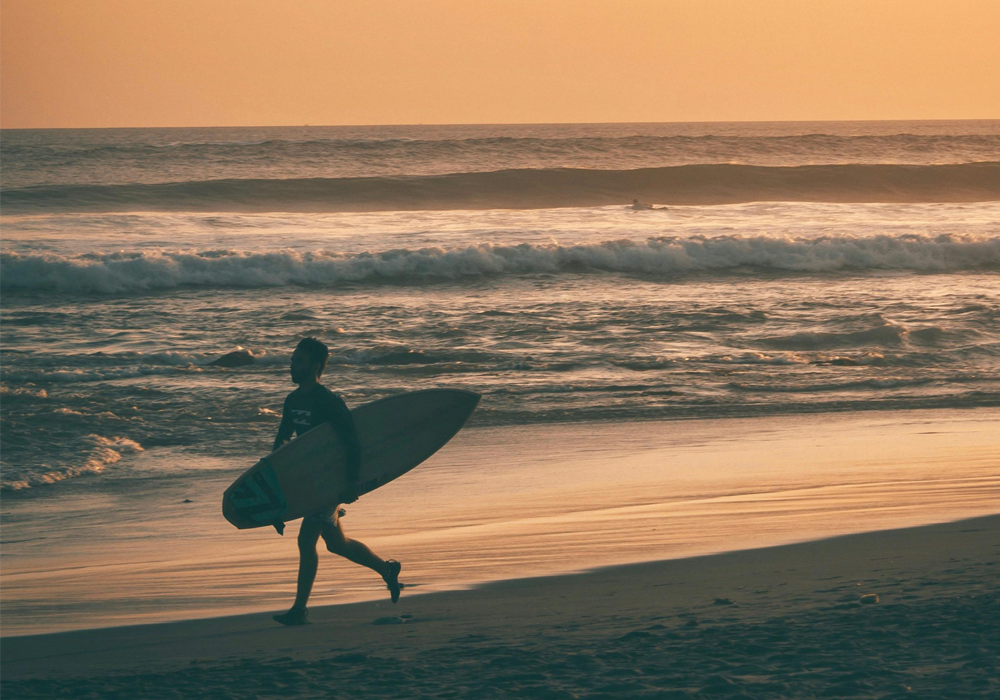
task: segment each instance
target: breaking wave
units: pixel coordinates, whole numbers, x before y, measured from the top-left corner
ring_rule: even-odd
[[[687,273],[731,274],[754,270],[792,274],[900,270],[926,272],[949,272],[1000,268],[1000,236],[988,238],[955,235],[927,236],[909,234],[898,236],[800,238],[759,236],[655,237],[641,241],[619,240],[577,245],[539,244],[500,245],[484,244],[449,249],[436,247],[353,254],[324,251],[302,252],[296,251],[250,252],[225,250],[92,253],[79,255],[3,253],[0,257],[0,289],[73,293],[110,293],[170,289],[184,286],[253,288],[297,285],[392,284],[543,273],[579,273],[596,272],[646,275],[667,280]],[[811,338],[778,344],[781,348],[812,344]]]
[[[107,438],[92,434],[82,438],[82,447],[88,451],[84,461],[78,465],[57,467],[48,470],[29,473],[15,473],[11,475],[9,469],[0,482],[0,491],[19,491],[42,485],[55,483],[80,476],[100,474],[109,466],[121,460],[124,452],[143,452],[142,446],[133,440],[121,437]]]

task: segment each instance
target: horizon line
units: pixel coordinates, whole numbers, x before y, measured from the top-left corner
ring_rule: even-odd
[[[544,122],[421,122],[403,123],[285,124],[193,125],[158,126],[86,126],[80,127],[64,126],[14,127],[0,127],[0,131],[85,130],[186,129],[263,128],[350,128],[373,127],[460,127],[483,126],[564,126],[619,125],[684,124],[772,124],[847,123],[922,122],[969,122],[1000,121],[1000,117],[983,117],[981,118],[942,118],[868,119],[800,119],[778,120],[694,120],[668,121]]]

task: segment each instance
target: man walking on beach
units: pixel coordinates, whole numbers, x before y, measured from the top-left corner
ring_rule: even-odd
[[[299,342],[291,358],[291,379],[299,387],[289,394],[284,403],[282,418],[273,449],[277,449],[295,434],[300,435],[328,421],[346,445],[348,458],[348,482],[356,483],[360,470],[361,450],[350,411],[339,396],[318,382],[330,357],[327,346],[315,338],[305,338]],[[318,568],[317,542],[321,535],[329,551],[379,573],[388,586],[393,604],[397,602],[400,594],[399,574],[402,566],[396,560],[383,560],[362,542],[347,538],[340,523],[340,504],[331,504],[330,509],[304,516],[298,537],[298,545],[300,557],[296,598],[290,610],[273,618],[283,625],[307,624],[307,603]],[[357,497],[349,495],[346,502],[353,502]]]

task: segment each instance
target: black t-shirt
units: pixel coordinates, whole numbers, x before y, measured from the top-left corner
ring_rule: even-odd
[[[316,385],[306,394],[300,389],[293,390],[285,399],[281,421],[273,449],[277,449],[294,435],[300,435],[328,421],[344,442],[347,450],[348,464],[356,469],[360,464],[360,447],[352,415],[344,401],[335,393],[323,385]]]

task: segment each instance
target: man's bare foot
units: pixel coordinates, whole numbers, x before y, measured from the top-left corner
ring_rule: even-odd
[[[297,608],[293,607],[287,612],[282,614],[274,615],[273,619],[282,624],[288,626],[293,626],[309,624],[307,620],[308,612],[306,608]]]
[[[401,565],[397,560],[385,560],[388,567],[388,573],[383,578],[386,583],[391,595],[391,599],[393,603],[397,602],[400,596],[401,588],[398,578],[401,571]]]

